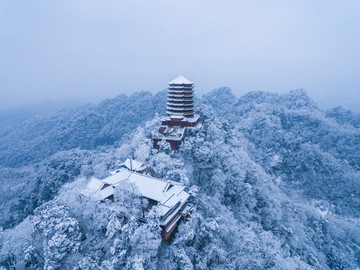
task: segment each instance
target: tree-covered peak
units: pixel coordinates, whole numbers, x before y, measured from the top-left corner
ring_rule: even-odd
[[[236,99],[227,87],[203,96],[197,104],[197,112],[200,116],[200,124],[188,134],[179,151],[172,151],[165,146],[159,151],[153,149],[152,132],[161,124],[161,108],[165,105],[166,91],[154,95],[148,94],[113,99],[87,109],[57,115],[56,120],[62,129],[44,128],[53,142],[63,138],[63,142],[76,144],[65,150],[54,143],[53,153],[42,136],[17,137],[29,143],[29,148],[39,150],[46,158],[38,163],[28,159],[28,166],[19,168],[0,167],[1,190],[0,219],[5,230],[0,231],[0,262],[3,266],[14,257],[19,266],[34,269],[43,267],[85,269],[157,269],[161,268],[176,269],[355,269],[359,266],[360,244],[358,220],[360,216],[360,167],[360,129],[355,125],[348,124],[357,116],[341,109],[325,112],[318,109],[302,89],[282,94],[252,92]],[[180,225],[170,244],[161,243],[158,220],[155,214],[147,223],[138,223],[140,198],[119,192],[117,201],[101,203],[78,195],[91,177],[104,178],[122,161],[129,157],[144,162],[155,170],[159,178],[182,182],[192,196],[190,200],[195,209],[188,223]],[[95,146],[83,150],[77,146],[92,137],[105,139]],[[119,134],[123,136],[117,143],[107,144],[106,138],[118,138]],[[36,123],[41,131],[41,122]]]

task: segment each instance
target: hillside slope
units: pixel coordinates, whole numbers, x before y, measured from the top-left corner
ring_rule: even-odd
[[[22,186],[33,185],[33,192],[25,198],[27,202],[36,201],[36,210],[25,215],[21,208],[8,210],[9,215],[24,215],[13,224],[20,224],[0,233],[1,262],[4,266],[11,260],[15,260],[19,267],[24,266],[29,269],[47,268],[104,269],[281,269],[354,269],[360,266],[359,187],[359,129],[356,116],[342,110],[320,111],[303,90],[281,95],[254,91],[236,100],[229,89],[221,88],[203,97],[199,112],[201,116],[201,127],[188,136],[178,152],[172,152],[164,145],[160,151],[152,150],[151,133],[160,123],[160,118],[156,117],[137,129],[118,146],[105,146],[106,150],[81,150],[77,149],[59,152],[34,166],[28,166],[23,174],[31,174],[32,178]],[[115,167],[117,160],[123,160],[130,156],[151,165],[160,177],[182,182],[187,185],[196,209],[189,222],[180,226],[170,245],[160,242],[158,221],[156,215],[145,224],[139,224],[136,219],[139,215],[137,198],[133,198],[119,192],[115,203],[101,203],[78,196],[91,174],[104,178],[108,170]],[[3,175],[14,175],[13,180],[24,178],[19,169],[3,169]],[[18,192],[23,197],[25,188],[18,186]]]
[[[142,92],[136,93],[130,96],[120,95],[115,98],[106,100],[97,105],[87,105],[69,109],[47,116],[35,117],[31,118],[17,126],[13,126],[0,135],[0,165],[8,167],[17,167],[25,165],[33,164],[59,151],[68,150],[78,147],[84,149],[94,149],[98,146],[105,145],[112,145],[117,141],[121,140],[124,135],[129,134],[138,126],[143,124],[153,118],[156,113],[163,113],[166,93],[164,91],[154,95],[148,92]]]

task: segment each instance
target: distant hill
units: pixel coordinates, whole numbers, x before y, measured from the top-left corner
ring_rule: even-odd
[[[115,98],[106,100],[97,105],[90,104],[78,107],[67,109],[47,115],[42,114],[36,115],[37,110],[29,112],[30,116],[20,120],[15,124],[5,129],[0,134],[0,165],[12,167],[16,167],[35,163],[59,151],[72,149],[78,147],[84,149],[93,149],[101,145],[112,145],[116,141],[120,141],[125,134],[129,134],[138,126],[153,118],[156,113],[163,113],[165,100],[166,92],[160,92],[156,95],[146,92],[140,92],[130,96],[122,95]],[[0,116],[6,119],[6,115]],[[23,112],[19,112],[20,117]]]
[[[83,104],[78,101],[72,100],[62,100],[54,101],[50,100],[45,102],[36,103],[16,108],[4,110],[0,110],[0,136],[8,130],[16,126],[20,126],[25,121],[31,118],[41,117],[44,116],[48,116],[57,112],[61,110],[76,107],[78,107]]]

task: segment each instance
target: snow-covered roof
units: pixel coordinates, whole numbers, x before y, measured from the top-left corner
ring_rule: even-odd
[[[180,114],[172,114],[169,116],[169,120],[174,120],[172,119],[177,120],[183,120],[184,119],[184,115]]]
[[[102,189],[98,192],[96,193],[94,197],[100,200],[104,200],[114,194],[114,186],[108,186]]]
[[[180,141],[184,138],[186,129],[183,127],[179,127],[177,126],[171,127],[163,125],[162,125],[159,130],[159,134],[156,135],[158,136],[154,136],[154,138],[159,139],[168,139]],[[161,128],[161,133],[160,131]]]
[[[121,168],[121,169],[115,171],[114,174],[106,178],[101,180],[102,181],[110,185],[117,185],[121,182],[128,179],[132,173],[131,171],[125,168]]]
[[[173,215],[165,216],[169,211],[175,207],[180,209],[186,202],[190,194],[184,191],[185,187],[177,182],[164,180],[133,172],[125,168],[122,168],[113,175],[101,180],[94,178],[92,178],[85,189],[82,194],[88,197],[92,197],[101,200],[103,200],[114,194],[116,188],[121,188],[121,183],[125,182],[129,182],[135,185],[142,196],[155,201],[158,202],[158,206],[157,210],[159,216],[164,217],[163,224],[167,224]]]
[[[146,169],[146,165],[139,161],[131,159],[128,158],[124,163],[122,163],[118,166],[119,168],[114,171],[111,171],[110,174],[114,175],[123,170],[123,168],[125,168],[131,171],[135,171],[139,172]]]
[[[175,207],[177,208],[181,208],[187,200],[189,198],[189,194],[188,193],[184,191],[184,187],[182,186],[172,186],[166,193],[164,196],[164,200],[159,202],[158,208],[158,212],[159,216],[164,216],[168,212]],[[172,215],[171,215],[163,220],[163,224],[166,224],[170,220]]]
[[[136,160],[130,159],[129,158],[122,164],[120,164],[125,166],[129,169],[133,171],[140,171],[146,168],[144,164],[141,162]]]
[[[160,201],[164,199],[165,199],[165,195],[164,190],[167,185],[167,182],[154,178],[138,174],[132,174],[129,180],[130,182],[135,184],[138,188],[140,192],[143,196],[156,201]]]
[[[161,120],[165,121],[169,121],[173,118],[177,118],[175,119],[181,118],[184,120],[182,121],[190,122],[194,122],[198,121],[199,117],[199,115],[197,114],[192,115],[194,116],[189,117],[185,116],[181,113],[172,113],[168,115],[162,118],[164,119]]]
[[[192,82],[183,76],[181,75],[179,76],[173,80],[168,83],[170,85],[177,84],[181,85],[182,84],[193,84],[193,82]]]
[[[85,189],[81,192],[81,194],[88,197],[92,196],[97,193],[97,192],[101,190],[101,189],[105,183],[102,181],[93,177],[94,178],[91,178],[88,184]]]
[[[158,202],[158,215],[162,217],[166,215],[169,211],[175,207],[182,207],[189,197],[188,193],[184,191],[185,187],[177,182],[170,181],[166,181],[159,179],[150,177],[135,173],[132,173],[128,180],[132,183],[135,184],[142,196],[156,201]],[[164,225],[171,219],[172,215],[170,215],[162,221]]]

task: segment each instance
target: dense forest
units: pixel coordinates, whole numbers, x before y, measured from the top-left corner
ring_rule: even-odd
[[[283,94],[252,92],[238,98],[227,88],[219,88],[197,99],[196,105],[201,124],[187,136],[179,151],[171,151],[166,143],[158,151],[153,149],[151,137],[165,112],[166,91],[153,95],[145,91],[128,96],[122,95],[98,104],[65,109],[52,114],[9,121],[0,130],[0,269],[15,265],[17,269],[266,269],[355,269],[360,267],[360,115],[339,107],[326,111],[319,109],[302,89]],[[161,242],[158,216],[151,213],[147,223],[139,223],[139,198],[117,190],[114,202],[100,202],[79,195],[92,175],[102,179],[128,157],[141,161],[152,167],[160,178],[183,182],[191,196],[191,204],[196,207],[188,223],[180,225],[170,243]]]

